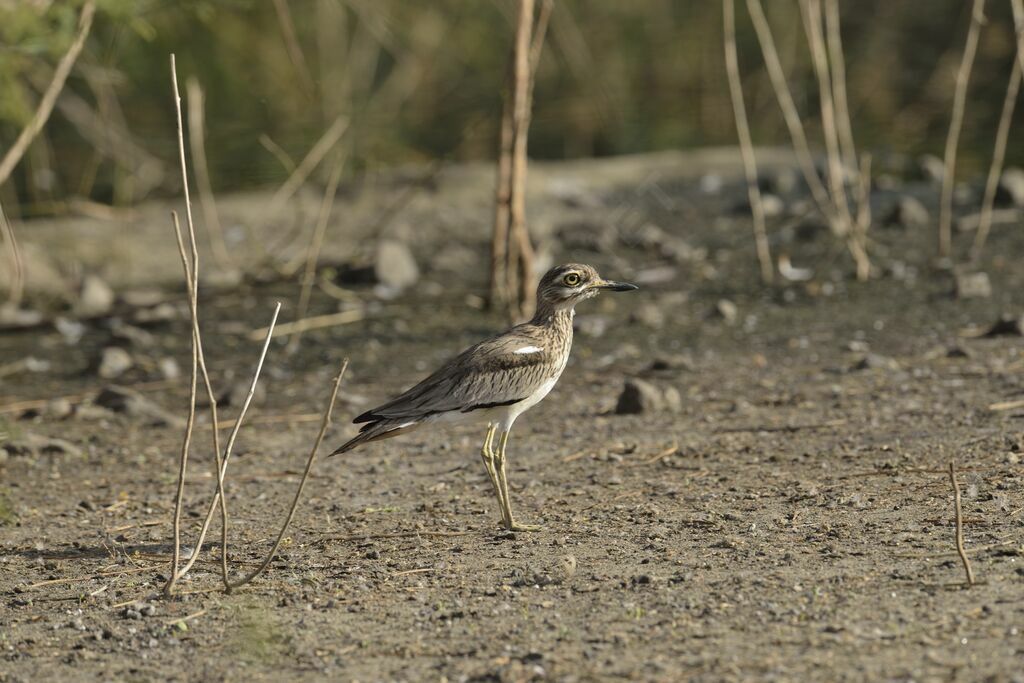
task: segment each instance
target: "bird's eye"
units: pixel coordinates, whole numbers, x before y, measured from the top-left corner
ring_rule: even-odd
[[[574,272],[571,272],[564,277],[563,281],[566,286],[573,287],[577,286],[580,282],[581,278],[579,274]]]

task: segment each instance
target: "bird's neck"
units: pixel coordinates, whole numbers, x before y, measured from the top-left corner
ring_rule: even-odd
[[[531,322],[536,325],[552,328],[571,334],[574,315],[574,307],[571,306],[567,307],[557,308],[553,306],[539,306]]]

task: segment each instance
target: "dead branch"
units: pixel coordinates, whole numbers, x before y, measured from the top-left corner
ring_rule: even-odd
[[[333,313],[310,317],[279,325],[273,331],[268,327],[259,328],[250,333],[250,339],[258,339],[272,332],[275,339],[306,331],[356,322],[361,320],[366,316],[362,310],[346,310]]]
[[[957,149],[963,121],[968,85],[977,49],[981,25],[985,22],[984,10],[985,0],[974,0],[972,7],[971,18],[962,59],[956,75],[952,114],[945,147],[944,160],[944,171],[942,179],[940,201],[938,248],[939,258],[945,258],[950,255],[951,245],[953,185],[954,186]]]
[[[968,586],[973,586],[975,583],[975,579],[969,558],[964,548],[963,531],[963,522],[961,504],[961,493],[956,476],[956,470],[955,461],[951,460],[949,464],[949,475],[954,494],[956,538],[956,547],[965,571]]]
[[[978,224],[978,229],[971,251],[972,260],[976,261],[980,258],[993,222],[993,207],[1003,166],[1009,131],[1022,78],[1022,63],[1024,56],[1021,52],[1021,32],[1024,19],[1024,3],[1020,0],[1011,0],[1017,43],[1016,56],[1007,87],[996,135],[994,149],[988,174]]]
[[[746,114],[738,63],[738,57],[735,36],[735,9],[734,0],[723,0],[724,37],[726,66],[733,109],[747,184],[748,195],[751,208],[756,249],[761,270],[762,281],[767,284],[773,282],[774,270],[767,238],[764,211],[758,181],[755,155]]]
[[[92,26],[95,10],[95,0],[86,0],[79,17],[78,31],[72,43],[56,67],[52,80],[43,95],[35,112],[12,146],[0,161],[0,185],[6,181],[34,139],[45,125],[70,72],[83,48]]]
[[[313,285],[315,281],[316,268],[339,183],[344,165],[344,159],[339,155],[332,168],[325,193],[322,201],[316,226],[308,248],[301,290],[296,313],[296,320],[302,320],[306,315]],[[299,328],[289,341],[288,350],[292,351],[297,347],[301,339],[303,329]]]
[[[339,116],[328,128],[317,141],[284,183],[274,194],[267,210],[267,217],[273,217],[282,209],[284,205],[304,183],[310,174],[340,139],[348,127],[350,121],[344,116]]]
[[[13,227],[9,222],[3,209],[2,203],[0,203],[0,235],[7,247],[11,266],[11,277],[6,306],[13,310],[17,310],[20,306],[23,297],[24,287],[24,266],[22,256]]]
[[[320,429],[313,445],[293,500],[280,531],[265,560],[254,570],[238,581],[227,585],[227,591],[236,589],[250,582],[264,572],[275,556],[289,526],[292,521],[306,483],[327,430],[330,425],[337,394],[349,362],[347,358],[343,361],[334,383],[328,404],[323,415]]]
[[[828,171],[829,191],[838,221],[836,232],[841,236],[847,236],[852,228],[852,218],[847,199],[845,185],[845,176],[839,144],[833,91],[825,44],[822,32],[822,16],[820,0],[801,0],[800,5],[805,30],[812,57],[812,62],[817,77],[821,112],[823,136],[825,142]]]
[[[299,79],[300,84],[306,96],[311,99],[315,92],[315,86],[311,77],[302,51],[298,41],[293,20],[286,0],[273,0],[273,2],[289,57]]]
[[[825,188],[819,176],[812,157],[804,128],[786,79],[777,51],[771,31],[760,0],[747,0],[747,5],[761,48],[768,74],[785,121],[804,178],[819,210],[834,228],[834,211]]]
[[[847,97],[845,62],[841,38],[839,5],[838,0],[825,0],[825,15],[826,41],[831,69],[831,78],[841,154],[845,168],[852,170],[858,168],[858,162],[852,129]]]
[[[189,141],[195,166],[201,208],[206,226],[210,234],[211,250],[217,265],[222,269],[230,267],[231,263],[216,205],[205,150],[205,99],[203,90],[197,78],[191,75],[186,81],[186,88],[188,100]]]

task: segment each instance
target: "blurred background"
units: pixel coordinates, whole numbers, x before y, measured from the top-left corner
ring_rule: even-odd
[[[180,193],[167,55],[176,51],[182,83],[194,74],[206,93],[206,149],[213,189],[220,192],[278,184],[290,175],[279,151],[299,160],[340,114],[351,119],[345,139],[346,177],[389,166],[436,161],[492,160],[496,156],[502,92],[509,61],[515,15],[513,2],[444,0],[426,3],[397,0],[231,0],[213,1],[100,0],[94,27],[49,121],[0,195],[10,216],[59,215],[75,197],[121,206]],[[735,144],[736,136],[724,65],[721,3],[662,0],[634,3],[557,0],[538,72],[528,152],[534,159],[570,159]],[[961,0],[908,1],[861,0],[841,3],[850,108],[859,146],[873,151],[886,167],[914,173],[913,159],[924,152],[940,155],[949,123],[954,78],[970,17],[971,3]],[[0,150],[9,148],[34,111],[58,61],[74,37],[81,2],[0,0]],[[989,3],[973,72],[960,147],[959,168],[966,173],[985,171],[1015,50],[1009,3]],[[819,139],[816,83],[796,2],[767,2],[765,7],[793,93],[812,140]],[[740,66],[754,142],[758,145],[788,145],[788,139],[743,2],[736,5]],[[1024,163],[1024,147],[1009,145],[1007,164]]]

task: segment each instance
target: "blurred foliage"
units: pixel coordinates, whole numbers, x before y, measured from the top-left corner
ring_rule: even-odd
[[[264,133],[298,160],[339,113],[353,122],[344,143],[353,174],[388,165],[436,159],[493,159],[514,16],[513,0],[414,2],[410,0],[294,0],[287,2],[301,57],[293,62],[275,3],[269,0],[99,0],[96,25],[67,86],[67,95],[93,108],[99,121],[121,124],[136,144],[174,169],[175,130],[167,54],[177,52],[180,81],[194,74],[206,91],[207,150],[216,190],[279,182],[288,170],[258,142]],[[640,4],[609,0],[558,0],[537,80],[530,150],[535,158],[584,157],[736,142],[722,59],[721,3],[707,0],[649,0]],[[941,152],[948,122],[954,74],[964,42],[971,4],[957,0],[912,1],[843,0],[843,36],[855,133],[859,146],[899,156]],[[81,1],[0,0],[0,148],[8,147],[32,112],[55,64],[74,36]],[[20,199],[39,205],[83,193],[97,200],[127,203],[152,190],[176,191],[173,171],[154,188],[133,187],[131,169],[99,148],[60,105],[13,179]],[[975,170],[986,164],[1015,50],[1008,3],[990,4],[972,80],[961,153],[962,164]],[[757,144],[789,144],[743,2],[738,0],[738,38],[747,104]],[[764,2],[797,101],[812,135],[817,135],[817,93],[795,0]],[[1024,147],[1010,145],[1009,162],[1024,163]]]

